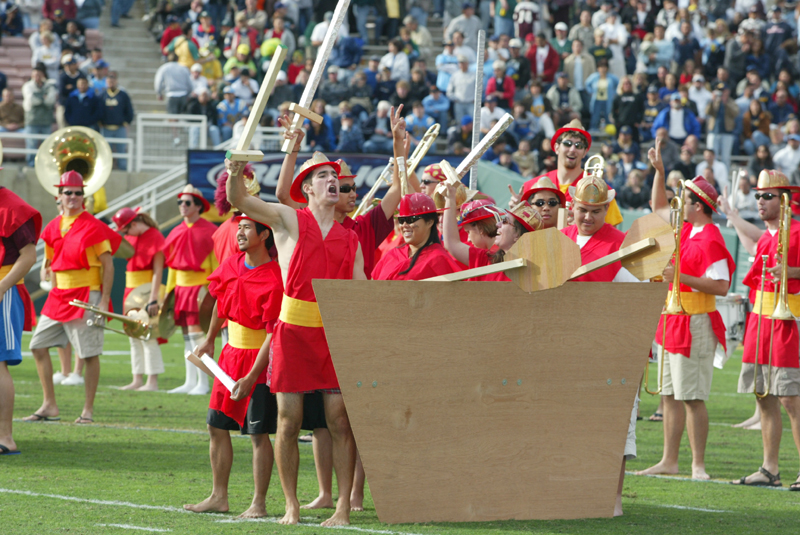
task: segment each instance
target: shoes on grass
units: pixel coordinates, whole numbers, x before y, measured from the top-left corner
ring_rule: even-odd
[[[72,373],[62,381],[60,385],[69,386],[77,386],[84,385],[85,381],[83,377],[75,373]]]

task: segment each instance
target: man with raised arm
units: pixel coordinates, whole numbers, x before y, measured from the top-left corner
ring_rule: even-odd
[[[298,524],[300,509],[297,494],[299,452],[297,443],[303,416],[303,398],[306,393],[322,391],[326,418],[333,444],[333,459],[337,477],[339,496],[333,516],[324,522],[323,526],[347,525],[350,521],[350,492],[352,487],[356,452],[354,439],[331,358],[312,284],[312,279],[365,279],[363,257],[356,233],[346,229],[335,220],[335,208],[339,198],[339,165],[317,152],[302,166],[291,187],[291,198],[298,203],[307,202],[308,206],[301,210],[275,203],[269,203],[247,195],[242,174],[243,162],[225,161],[229,176],[226,188],[229,202],[254,219],[264,223],[272,229],[281,264],[284,292],[280,317],[274,330],[270,389],[276,393],[278,402],[278,427],[275,446],[276,460],[286,503],[286,513],[279,523]],[[300,145],[295,144],[295,150],[286,156],[285,165],[294,167]]]
[[[782,267],[775,255],[778,251],[782,193],[788,193],[790,198],[800,188],[792,186],[783,172],[772,170],[762,170],[758,178],[756,197],[759,217],[765,222],[766,231],[745,220],[730,207],[725,197],[720,198],[720,208],[733,224],[742,243],[755,260],[743,281],[753,292],[755,302],[747,323],[741,373],[738,388],[738,393],[753,394],[755,380],[758,393],[763,395],[769,378],[769,394],[756,400],[761,413],[761,426],[763,445],[763,462],[758,471],[733,482],[734,484],[758,486],[782,486],[779,469],[779,454],[782,431],[781,406],[785,407],[793,430],[800,429],[800,361],[798,355],[800,344],[797,320],[774,320],[770,318],[774,310],[776,283],[780,278]],[[793,315],[800,316],[800,223],[790,219],[787,267],[787,283],[788,303]],[[762,286],[762,255],[767,255],[767,277]],[[788,489],[796,491],[800,490],[800,476]],[[800,454],[800,434],[794,433],[795,444]]]
[[[680,296],[685,315],[662,315],[656,333],[659,357],[664,359],[661,397],[663,401],[664,449],[661,462],[637,474],[678,474],[678,456],[683,429],[687,427],[692,456],[692,478],[697,479],[711,479],[706,472],[704,459],[709,425],[706,403],[710,393],[715,353],[718,347],[725,348],[725,326],[716,307],[715,295],[726,296],[735,265],[719,229],[712,221],[712,215],[716,210],[718,196],[715,188],[702,177],[697,177],[691,181],[684,181],[683,202],[683,226],[680,238]],[[656,171],[652,192],[652,209],[666,221],[670,222],[670,205],[667,200],[664,166],[661,156],[661,140],[657,140],[655,147],[650,149],[648,156]],[[664,271],[664,280],[673,283],[675,272],[671,263]],[[662,339],[664,323],[666,320],[666,340]]]

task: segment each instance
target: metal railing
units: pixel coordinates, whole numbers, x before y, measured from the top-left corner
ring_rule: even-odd
[[[6,140],[10,140],[17,139],[25,141],[30,140],[37,140],[39,145],[51,134],[36,134],[20,132],[4,132],[0,134],[0,139],[3,143],[3,152],[6,157],[10,155],[24,155],[22,156],[34,155],[38,152],[38,148],[17,147],[12,144],[7,143]],[[123,145],[124,152],[112,152],[112,158],[119,161],[121,160],[126,162],[129,170],[131,168],[134,156],[134,140],[130,138],[112,138],[107,140],[113,149],[115,145]]]
[[[251,141],[251,149],[257,149],[266,152],[279,152],[284,139],[283,136],[284,129],[281,127],[276,127],[258,126]],[[217,145],[213,149],[223,150],[234,149],[239,139],[235,132],[232,138]],[[304,136],[300,150],[303,151],[309,151],[309,146]]]
[[[202,115],[165,114],[163,113],[137,114],[136,123],[136,171],[164,171],[172,169],[186,162],[186,149],[208,149],[208,118]]]

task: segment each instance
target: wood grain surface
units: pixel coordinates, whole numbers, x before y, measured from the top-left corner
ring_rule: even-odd
[[[508,271],[506,275],[525,292],[532,292],[554,288],[562,285],[569,279],[573,272],[581,266],[581,255],[579,246],[560,231],[554,228],[525,233],[507,253],[505,259],[510,260],[518,258],[524,258],[528,260],[528,267]]]
[[[633,256],[629,257],[622,261],[622,265],[636,277],[640,280],[645,281],[662,274],[665,268],[670,261],[675,248],[675,244],[672,226],[657,214],[649,214],[636,220],[629,229],[621,246],[623,248],[645,239],[653,237],[656,241],[656,246]]]

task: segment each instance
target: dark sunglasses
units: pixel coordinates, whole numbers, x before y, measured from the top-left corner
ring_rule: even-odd
[[[550,199],[546,201],[542,199],[538,199],[538,200],[533,201],[533,205],[537,207],[542,207],[546,204],[551,207],[555,207],[560,205],[560,201],[556,199]]]
[[[774,198],[778,197],[778,195],[771,193],[758,193],[754,194],[754,196],[756,200],[758,200],[762,199],[766,201],[772,200]]]
[[[194,205],[194,202],[189,200],[190,201],[179,200],[178,199],[177,204],[180,208],[181,205],[190,206]]]
[[[417,215],[419,216],[398,217],[397,219],[399,224],[402,225],[406,224],[410,225],[423,218],[422,217],[422,216]]]
[[[574,142],[569,140],[565,140],[560,143],[560,144],[567,148],[569,148],[573,146],[578,150],[582,150],[588,147],[587,146],[586,144],[582,142]]]
[[[438,184],[439,182],[435,180],[428,179],[424,179],[419,182],[423,185],[425,185]]]
[[[356,185],[345,184],[339,186],[339,192],[342,193],[347,194],[351,192],[355,192],[356,190]]]
[[[80,197],[84,195],[84,191],[62,191],[62,194],[70,197],[74,195]]]

